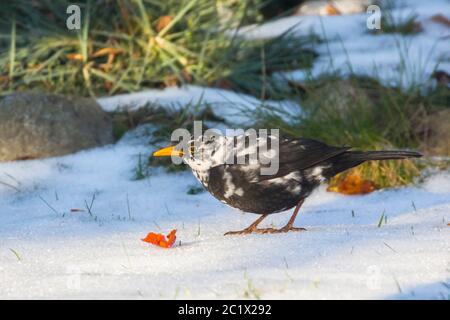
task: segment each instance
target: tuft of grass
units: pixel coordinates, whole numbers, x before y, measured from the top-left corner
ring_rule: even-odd
[[[417,20],[417,15],[412,13],[405,17],[401,18],[396,18],[387,12],[382,14],[381,21],[381,30],[374,29],[376,34],[396,33],[400,34],[405,35],[417,34],[423,30],[421,24]]]
[[[259,21],[257,8],[266,0],[255,0],[237,3],[233,0],[212,1],[208,0],[120,1],[101,0],[97,1],[81,0],[77,2],[82,12],[82,30],[66,30],[66,8],[72,2],[68,0],[53,1],[47,0],[38,1],[18,0],[10,4],[0,3],[0,80],[0,91],[8,92],[35,89],[67,94],[96,96],[136,91],[145,88],[160,88],[190,83],[229,88],[260,96],[263,83],[267,96],[276,96],[281,88],[272,73],[282,70],[309,67],[316,55],[308,48],[315,37],[293,38],[289,32],[273,39],[263,40],[247,40],[237,32],[243,24]],[[228,15],[221,10],[225,5],[232,9],[232,14]]]
[[[190,186],[187,192],[188,195],[195,195],[201,193],[205,191],[203,187],[195,186]]]
[[[420,170],[417,164],[411,160],[390,160],[386,161],[370,161],[344,172],[339,174],[332,178],[331,183],[337,183],[350,174],[358,174],[365,180],[369,180],[374,182],[378,188],[384,188],[407,185],[414,181],[420,174]]]
[[[244,292],[243,296],[248,299],[253,299],[260,300],[261,298],[259,291],[254,287],[253,282],[248,276],[246,270],[244,273],[244,278],[246,282],[246,288],[244,291]]]
[[[260,108],[257,115],[259,128],[279,128],[281,133],[293,137],[302,137],[316,139],[332,145],[341,146],[346,145],[361,150],[406,149],[416,149],[424,145],[424,140],[429,137],[431,128],[424,126],[427,116],[446,108],[446,93],[437,88],[424,95],[417,91],[409,91],[405,92],[397,88],[384,86],[374,79],[352,75],[346,80],[332,74],[328,74],[315,79],[310,79],[302,83],[297,99],[300,98],[301,109],[298,115],[289,114],[281,115],[275,109],[268,107]],[[340,179],[356,171],[365,179],[372,180],[378,187],[393,187],[409,184],[419,175],[424,166],[420,161],[407,159],[399,161],[371,161],[338,175],[335,179]]]
[[[53,206],[40,195],[38,196],[41,201],[52,211],[58,215],[61,215]]]
[[[392,0],[385,1],[378,1],[378,4],[381,8],[381,21],[380,25],[381,29],[375,29],[370,31],[376,34],[396,33],[403,35],[409,35],[418,33],[423,30],[421,24],[417,20],[418,16],[415,12],[410,12],[406,15],[394,14],[394,9],[400,9],[401,5]]]
[[[139,181],[137,180],[142,180],[148,177],[149,173],[148,167],[148,163],[145,163],[142,158],[142,154],[140,153],[139,152],[138,158],[138,162],[134,170],[134,176],[133,180]]]
[[[14,77],[15,58],[16,56],[16,22],[14,18],[12,22],[11,33],[11,40],[9,54],[9,66],[8,79],[12,79],[11,80],[9,83],[9,89],[11,90],[13,86],[12,80]]]
[[[9,248],[9,249],[14,255],[18,261],[21,261],[22,259],[18,252],[15,250],[11,248]]]
[[[386,224],[387,222],[387,216],[385,214],[385,210],[384,210],[381,215],[378,223],[377,226],[379,228],[381,227],[383,223]]]
[[[97,215],[94,214],[92,210],[95,200],[96,200],[97,192],[94,192],[91,199],[90,203],[89,204],[87,200],[84,200],[85,206],[85,207],[91,218],[95,220],[96,221],[98,221],[98,219]]]

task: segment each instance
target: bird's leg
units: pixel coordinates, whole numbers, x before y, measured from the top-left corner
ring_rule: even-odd
[[[260,217],[248,227],[242,230],[238,231],[230,231],[224,234],[225,235],[236,235],[249,234],[257,231],[258,230],[257,227],[268,215],[269,214],[264,214]]]
[[[300,208],[302,205],[305,199],[301,199],[295,208],[293,213],[287,224],[283,227],[279,229],[270,228],[264,229],[257,229],[258,234],[259,233],[283,233],[291,231],[306,231],[306,229],[304,228],[298,228],[293,226],[294,223]]]
[[[303,199],[299,201],[299,202],[294,210],[294,211],[291,217],[286,225],[283,228],[279,229],[285,231],[283,232],[294,231],[304,231],[307,229],[303,228],[297,228],[293,226],[294,223],[300,208],[302,205],[304,201],[304,199]]]

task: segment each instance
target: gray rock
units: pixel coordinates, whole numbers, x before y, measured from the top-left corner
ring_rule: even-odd
[[[421,124],[415,129],[424,137],[424,141],[420,147],[421,150],[430,155],[441,156],[450,156],[450,109],[445,109],[436,113],[429,115],[422,120]]]
[[[113,142],[112,123],[109,115],[100,108],[96,101],[90,98],[69,97],[51,94],[23,93],[17,93],[5,97],[0,100],[0,161],[6,161],[32,159],[64,155],[84,149],[105,145]]]

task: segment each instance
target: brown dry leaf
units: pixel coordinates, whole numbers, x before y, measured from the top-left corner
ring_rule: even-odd
[[[100,64],[100,68],[102,68],[105,72],[109,72],[112,68],[115,56],[115,54],[109,54],[108,57],[107,62],[103,64]]]
[[[158,21],[156,28],[157,32],[159,32],[164,29],[167,25],[172,22],[173,18],[172,16],[167,15],[159,18]]]
[[[123,51],[122,49],[114,48],[103,48],[97,51],[91,56],[95,58],[107,55],[111,56],[112,55],[116,55],[122,53]]]
[[[179,80],[177,76],[175,75],[168,75],[164,77],[164,85],[167,87],[175,87],[179,85]]]
[[[70,54],[67,54],[67,58],[70,60],[74,60],[83,61],[83,55],[78,53],[74,53]]]
[[[103,83],[104,88],[108,91],[111,90],[111,89],[113,85],[111,82],[107,81]]]
[[[6,76],[0,75],[0,83],[4,83],[2,82],[6,83],[9,82],[9,76]]]
[[[210,84],[212,85],[219,88],[227,90],[232,90],[234,87],[232,82],[226,79],[220,79],[215,82]]]
[[[445,26],[449,28],[450,28],[450,19],[445,16],[441,14],[435,14],[437,15],[433,15],[430,19],[434,22]]]
[[[193,81],[193,77],[192,76],[186,68],[183,68],[181,74],[184,80],[189,83]]]
[[[327,7],[326,5],[325,10],[326,14],[330,16],[335,15],[341,15],[341,13],[335,6],[331,4],[327,4]]]
[[[368,180],[364,180],[359,173],[354,173],[347,175],[334,184],[330,185],[327,189],[327,191],[332,192],[336,192],[349,195],[362,194],[366,194],[372,192],[376,190],[376,186],[373,181]]]

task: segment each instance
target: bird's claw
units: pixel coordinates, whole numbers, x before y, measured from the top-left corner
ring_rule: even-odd
[[[266,234],[267,233],[273,234],[276,233],[286,233],[292,231],[298,232],[302,231],[306,231],[306,229],[304,228],[299,228],[291,226],[286,226],[279,229],[271,228],[262,229],[258,229],[258,233]]]
[[[236,231],[231,231],[227,232],[224,234],[225,236],[230,235],[239,235],[250,234],[255,232],[259,229],[253,228],[247,228],[242,230]]]
[[[238,231],[230,231],[225,233],[224,235],[241,235],[254,233],[261,234],[286,233],[292,231],[298,232],[302,231],[306,231],[306,229],[304,228],[299,228],[291,226],[286,226],[284,227],[279,229],[271,228],[266,228],[262,229],[256,228],[248,228]]]

